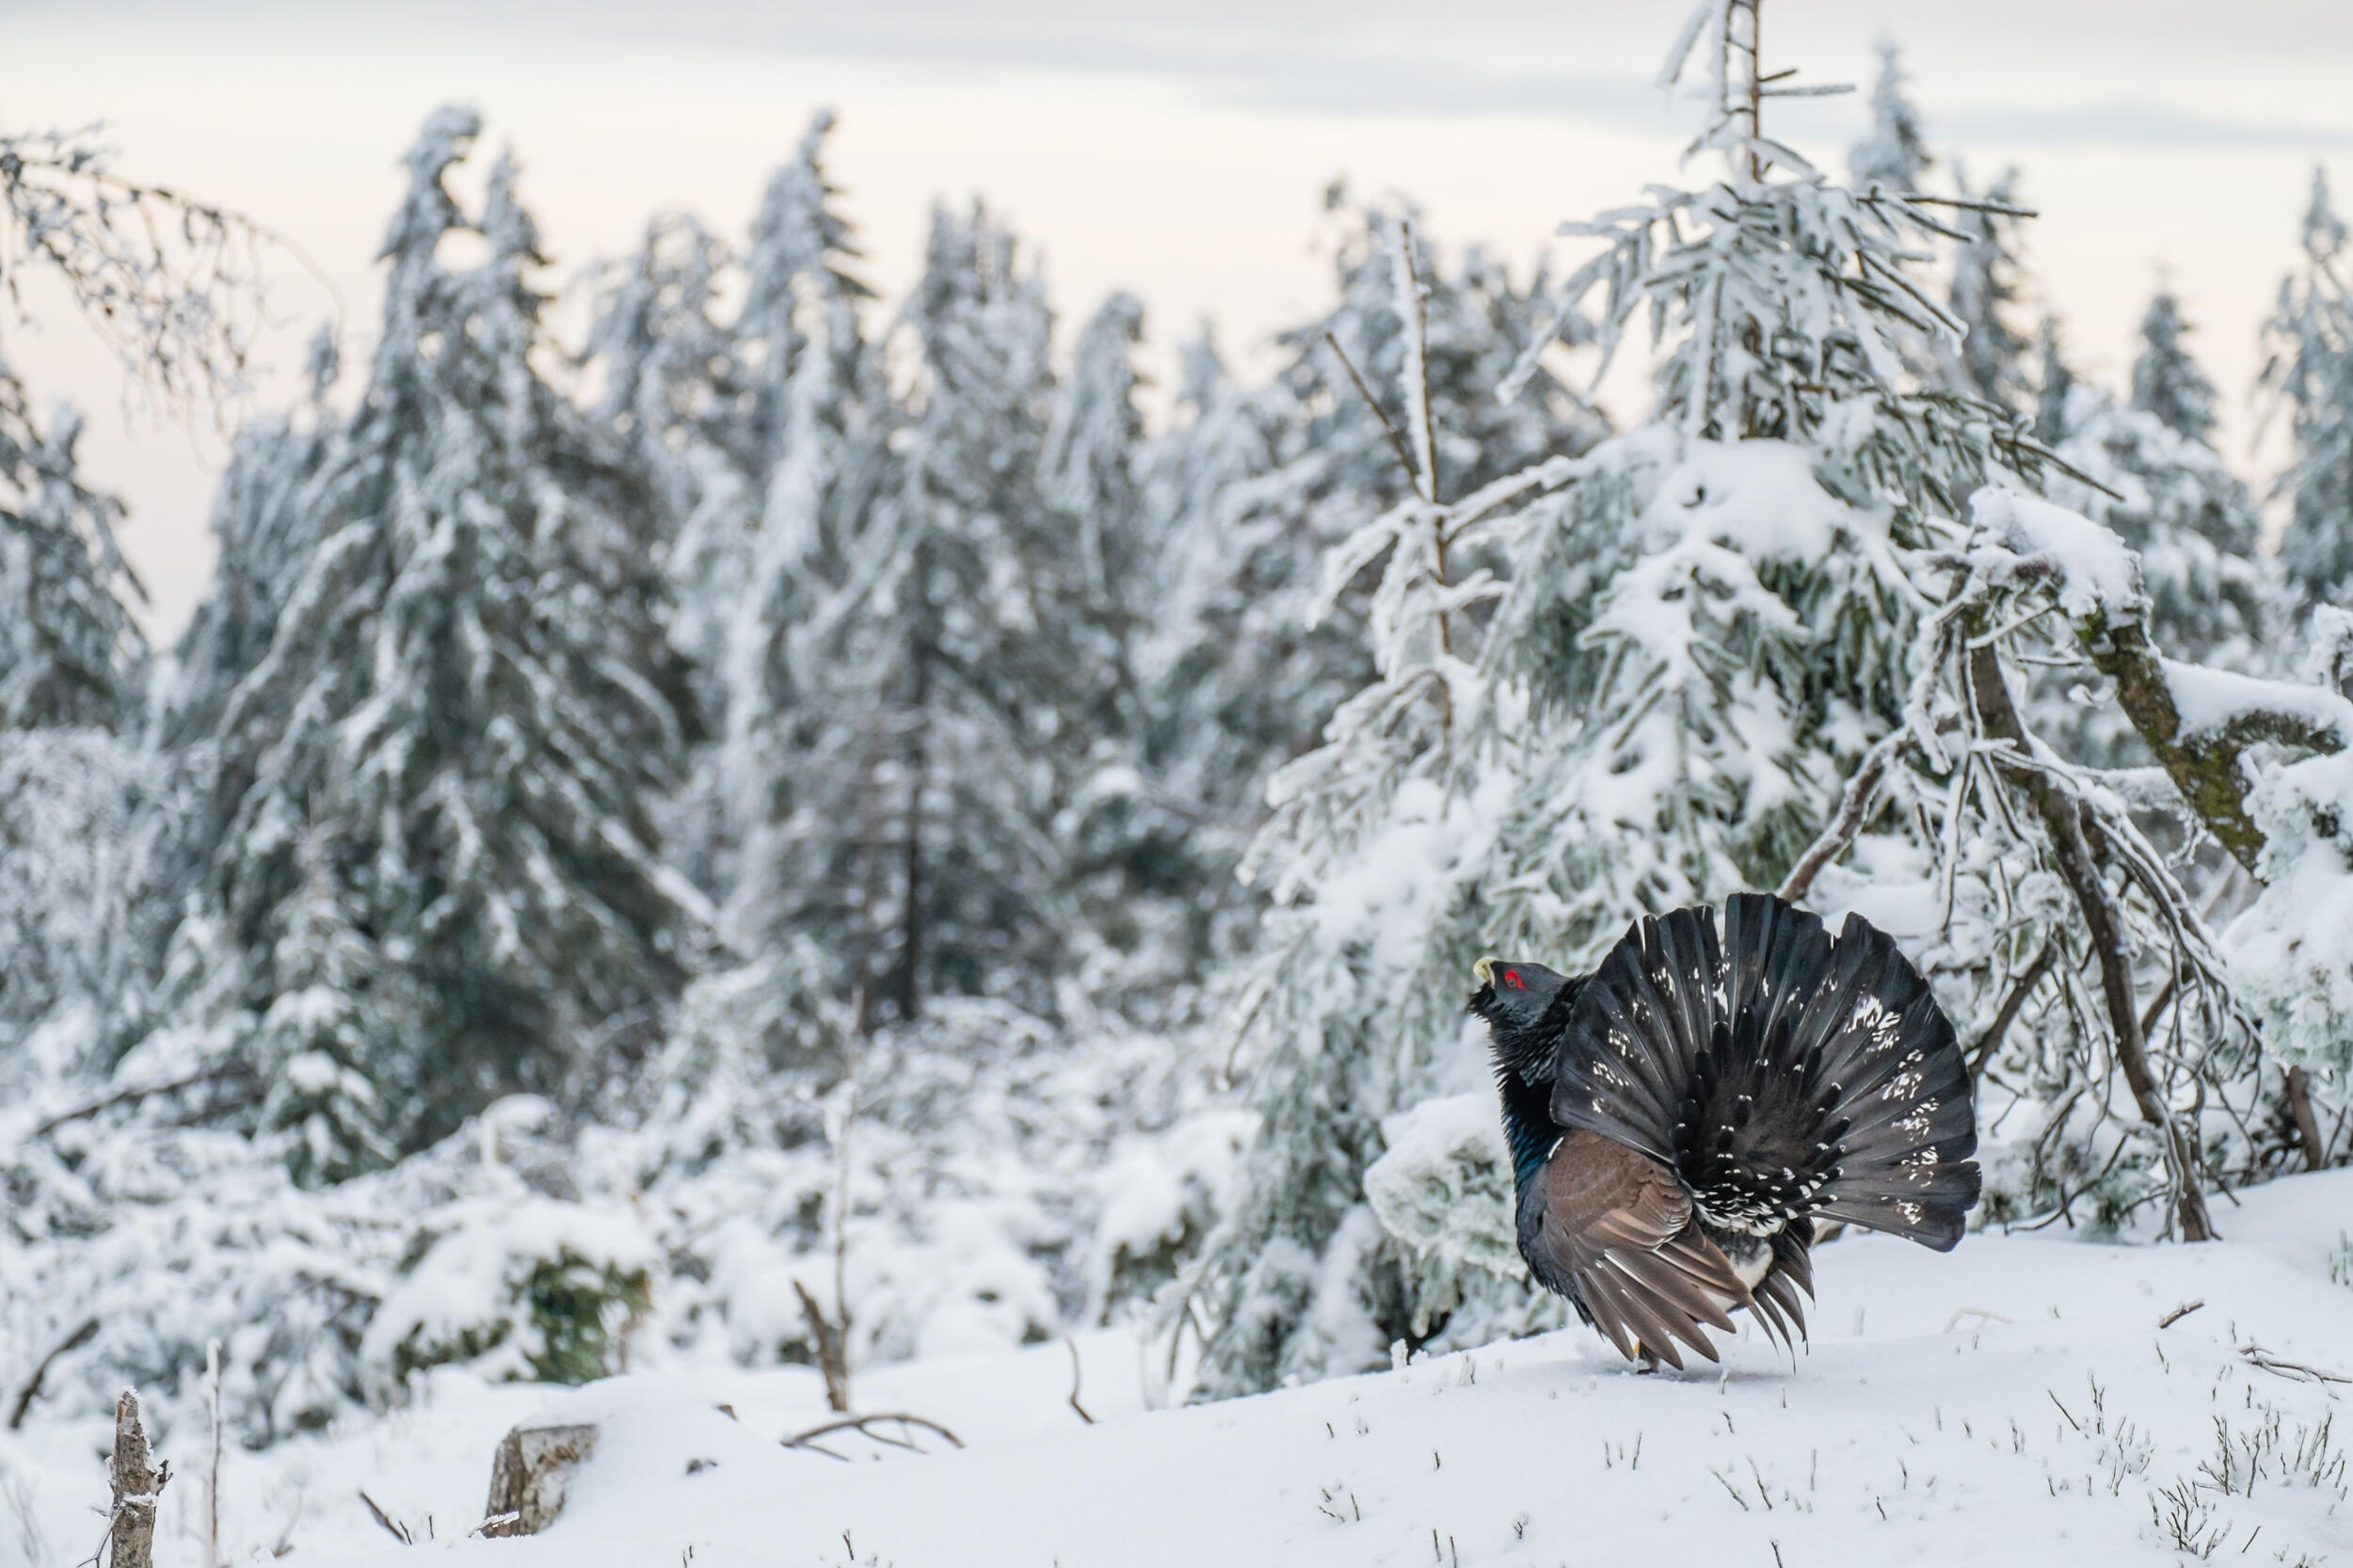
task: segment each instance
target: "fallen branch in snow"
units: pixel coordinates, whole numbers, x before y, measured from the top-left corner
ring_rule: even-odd
[[[2285,1360],[2275,1356],[2259,1345],[2251,1342],[2239,1347],[2239,1355],[2250,1365],[2281,1376],[2324,1386],[2330,1384],[2353,1384],[2353,1378],[2323,1371],[2308,1365]]]
[[[1973,1307],[1961,1307],[1953,1313],[1941,1332],[1950,1334],[1964,1318],[1975,1318],[1984,1320],[2011,1325],[2014,1320],[1995,1312]]]
[[[8,1425],[9,1431],[20,1430],[31,1406],[40,1396],[48,1370],[57,1359],[88,1343],[101,1328],[100,1320],[94,1317],[86,1320],[66,1338],[44,1355],[21,1391],[13,1406]]]
[[[2175,1322],[2202,1308],[2205,1304],[2201,1298],[2179,1304],[2166,1314],[2158,1320],[2157,1327],[2161,1330],[2170,1326]]]
[[[836,1458],[843,1457],[815,1444],[814,1439],[843,1431],[856,1431],[872,1440],[921,1452],[918,1446],[904,1436],[893,1436],[871,1429],[873,1423],[895,1422],[905,1428],[920,1428],[934,1432],[956,1448],[966,1446],[952,1431],[928,1418],[903,1413],[877,1413],[860,1416],[850,1416],[823,1424],[779,1440],[784,1448],[810,1449]]]

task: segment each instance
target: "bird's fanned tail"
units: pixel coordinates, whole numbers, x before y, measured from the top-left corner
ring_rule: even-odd
[[[1673,1166],[1691,1193],[1701,1222],[1721,1232],[1773,1238],[1777,1269],[1757,1298],[1761,1317],[1801,1324],[1796,1289],[1808,1285],[1801,1244],[1814,1215],[1879,1229],[1945,1251],[1959,1241],[1980,1188],[1970,1080],[1951,1028],[1926,984],[1888,936],[1855,916],[1833,941],[1817,918],[1767,895],[1732,898],[1720,942],[1712,909],[1692,908],[1641,920],[1609,953],[1570,1011],[1550,1107],[1559,1125],[1598,1133]]]

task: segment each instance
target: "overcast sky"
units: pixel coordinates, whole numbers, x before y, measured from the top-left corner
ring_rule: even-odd
[[[866,276],[888,295],[911,282],[928,202],[984,194],[1042,253],[1065,321],[1117,286],[1144,297],[1152,366],[1206,313],[1235,359],[1325,299],[1317,196],[1339,173],[1363,191],[1411,193],[1442,245],[1480,240],[1524,265],[1556,225],[1673,178],[1689,115],[1648,85],[1683,3],[1515,5],[1495,0],[1196,0],[1180,7],[1037,0],[871,0],[855,8],[725,0],[475,0],[464,5],[1,3],[0,125],[107,122],[124,168],[243,208],[293,237],[333,280],[360,349],[377,304],[372,254],[400,185],[393,161],[430,107],[458,98],[484,110],[492,144],[513,144],[561,281],[587,259],[626,250],[651,212],[683,207],[740,232],[768,168],[822,104],[840,113],[831,161],[867,249]],[[1765,14],[1766,54],[1817,80],[1868,81],[1881,33],[1902,41],[1932,138],[1981,180],[2014,161],[2040,218],[2028,241],[2040,292],[2086,369],[2113,382],[2128,365],[2132,328],[2155,280],[2169,276],[2200,328],[2193,343],[2234,401],[2255,374],[2257,327],[2287,263],[2313,162],[2353,175],[2353,7],[2343,0],[1985,0],[1935,6],[1878,0],[1774,0]],[[0,341],[40,392],[71,395],[94,413],[84,454],[92,476],[132,504],[124,542],[152,590],[151,628],[169,636],[201,593],[211,552],[204,521],[223,444],[212,432],[142,429],[120,414],[120,382],[75,324],[51,314],[37,333],[0,322]],[[1780,123],[1833,169],[1861,120],[1859,102],[1792,106]],[[283,363],[332,297],[291,267],[280,292]],[[2246,467],[2251,424],[2242,410],[2229,432]]]

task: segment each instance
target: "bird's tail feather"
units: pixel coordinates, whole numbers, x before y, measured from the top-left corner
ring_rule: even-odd
[[[1926,984],[1886,935],[1853,916],[1834,941],[1817,918],[1768,895],[1738,895],[1729,903],[1721,942],[1709,908],[1688,909],[1640,921],[1608,956],[1577,1000],[1562,1040],[1551,1107],[1556,1122],[1597,1132],[1673,1164],[1710,1224],[1766,1234],[1813,1214],[1904,1236],[1942,1251],[1958,1242],[1980,1189],[1971,1081],[1951,1028]],[[1769,1303],[1803,1331],[1795,1289]]]

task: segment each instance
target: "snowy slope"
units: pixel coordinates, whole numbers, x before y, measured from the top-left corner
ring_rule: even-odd
[[[259,1488],[284,1499],[296,1473],[312,1497],[288,1560],[398,1562],[409,1558],[357,1507],[357,1486],[461,1562],[509,1565],[696,1564],[1618,1564],[1661,1545],[1704,1546],[1721,1563],[2084,1564],[2177,1560],[2160,1517],[2175,1489],[2218,1560],[2353,1563],[2345,1453],[2353,1420],[2319,1437],[2345,1390],[2251,1366],[2239,1347],[2353,1375],[2353,1294],[2345,1231],[2353,1227],[2353,1170],[2280,1181],[2222,1210],[2228,1241],[2201,1247],[2088,1244],[2058,1236],[1971,1238],[1950,1257],[1865,1236],[1823,1248],[1814,1346],[1795,1363],[1753,1336],[1731,1346],[1722,1373],[1634,1376],[1590,1334],[1570,1332],[1245,1400],[1147,1412],[1133,1345],[1107,1333],[1087,1341],[1081,1398],[1099,1424],[1085,1426],[1070,1406],[1070,1352],[1057,1344],[994,1360],[901,1367],[860,1384],[872,1408],[911,1409],[955,1428],[970,1447],[920,1456],[848,1441],[845,1461],[775,1448],[774,1435],[824,1418],[812,1381],[790,1374],[634,1377],[545,1400],[536,1390],[441,1383],[429,1402],[353,1435],[231,1457],[222,1487],[240,1549],[269,1544]],[[606,1419],[608,1435],[552,1530],[532,1541],[449,1543],[479,1513],[491,1447],[509,1422],[531,1416]],[[2205,1305],[2163,1330],[2158,1319],[2190,1300]],[[197,1562],[192,1541],[174,1539],[172,1562]],[[183,1528],[202,1493],[183,1481]]]

